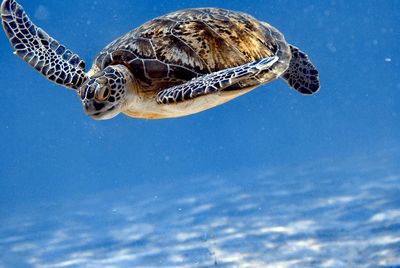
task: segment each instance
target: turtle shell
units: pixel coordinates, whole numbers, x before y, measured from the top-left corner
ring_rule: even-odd
[[[94,62],[95,69],[103,69],[110,65],[123,64],[128,67],[140,85],[140,90],[144,93],[154,94],[165,88],[185,82],[201,75],[245,64],[252,61],[274,55],[279,56],[280,60],[273,68],[272,72],[279,76],[288,68],[291,56],[289,47],[281,33],[268,24],[261,22],[246,14],[222,9],[210,8],[205,8],[179,11],[153,19],[109,44],[98,56]]]

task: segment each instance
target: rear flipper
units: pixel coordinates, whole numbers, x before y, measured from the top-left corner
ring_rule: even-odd
[[[288,70],[282,75],[282,78],[285,79],[290,86],[302,94],[311,95],[317,92],[320,88],[319,73],[306,54],[298,49],[297,47],[290,45],[292,57]]]

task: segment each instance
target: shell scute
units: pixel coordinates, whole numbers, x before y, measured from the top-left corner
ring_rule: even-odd
[[[102,69],[111,64],[123,64],[128,66],[134,76],[141,86],[146,87],[143,91],[152,91],[156,92],[164,88],[205,74],[242,65],[259,59],[276,55],[282,59],[279,68],[279,72],[287,68],[290,57],[288,46],[280,33],[272,27],[257,20],[250,16],[243,13],[219,9],[210,8],[206,9],[192,9],[175,12],[155,19],[144,24],[113,42],[103,50],[95,61],[95,65]]]

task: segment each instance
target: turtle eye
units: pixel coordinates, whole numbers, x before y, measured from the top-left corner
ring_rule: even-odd
[[[107,86],[103,86],[103,87],[96,89],[95,94],[95,96],[96,100],[100,101],[104,101],[104,100],[108,99],[108,98],[110,95],[110,91],[108,87]]]

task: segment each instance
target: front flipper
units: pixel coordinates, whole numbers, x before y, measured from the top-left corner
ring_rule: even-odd
[[[56,83],[72,89],[77,89],[86,81],[87,77],[85,70],[85,62],[80,59],[79,56],[73,53],[51,37],[44,31],[33,24],[20,5],[14,0],[4,0],[1,6],[1,15],[3,27],[14,49],[16,54],[50,80]]]
[[[272,57],[270,58],[265,58],[240,66],[208,74],[194,79],[184,84],[165,89],[160,92],[157,97],[157,102],[161,104],[168,104],[181,102],[212,93],[220,91],[239,82],[259,74],[259,73],[268,69],[280,59],[277,57]]]

